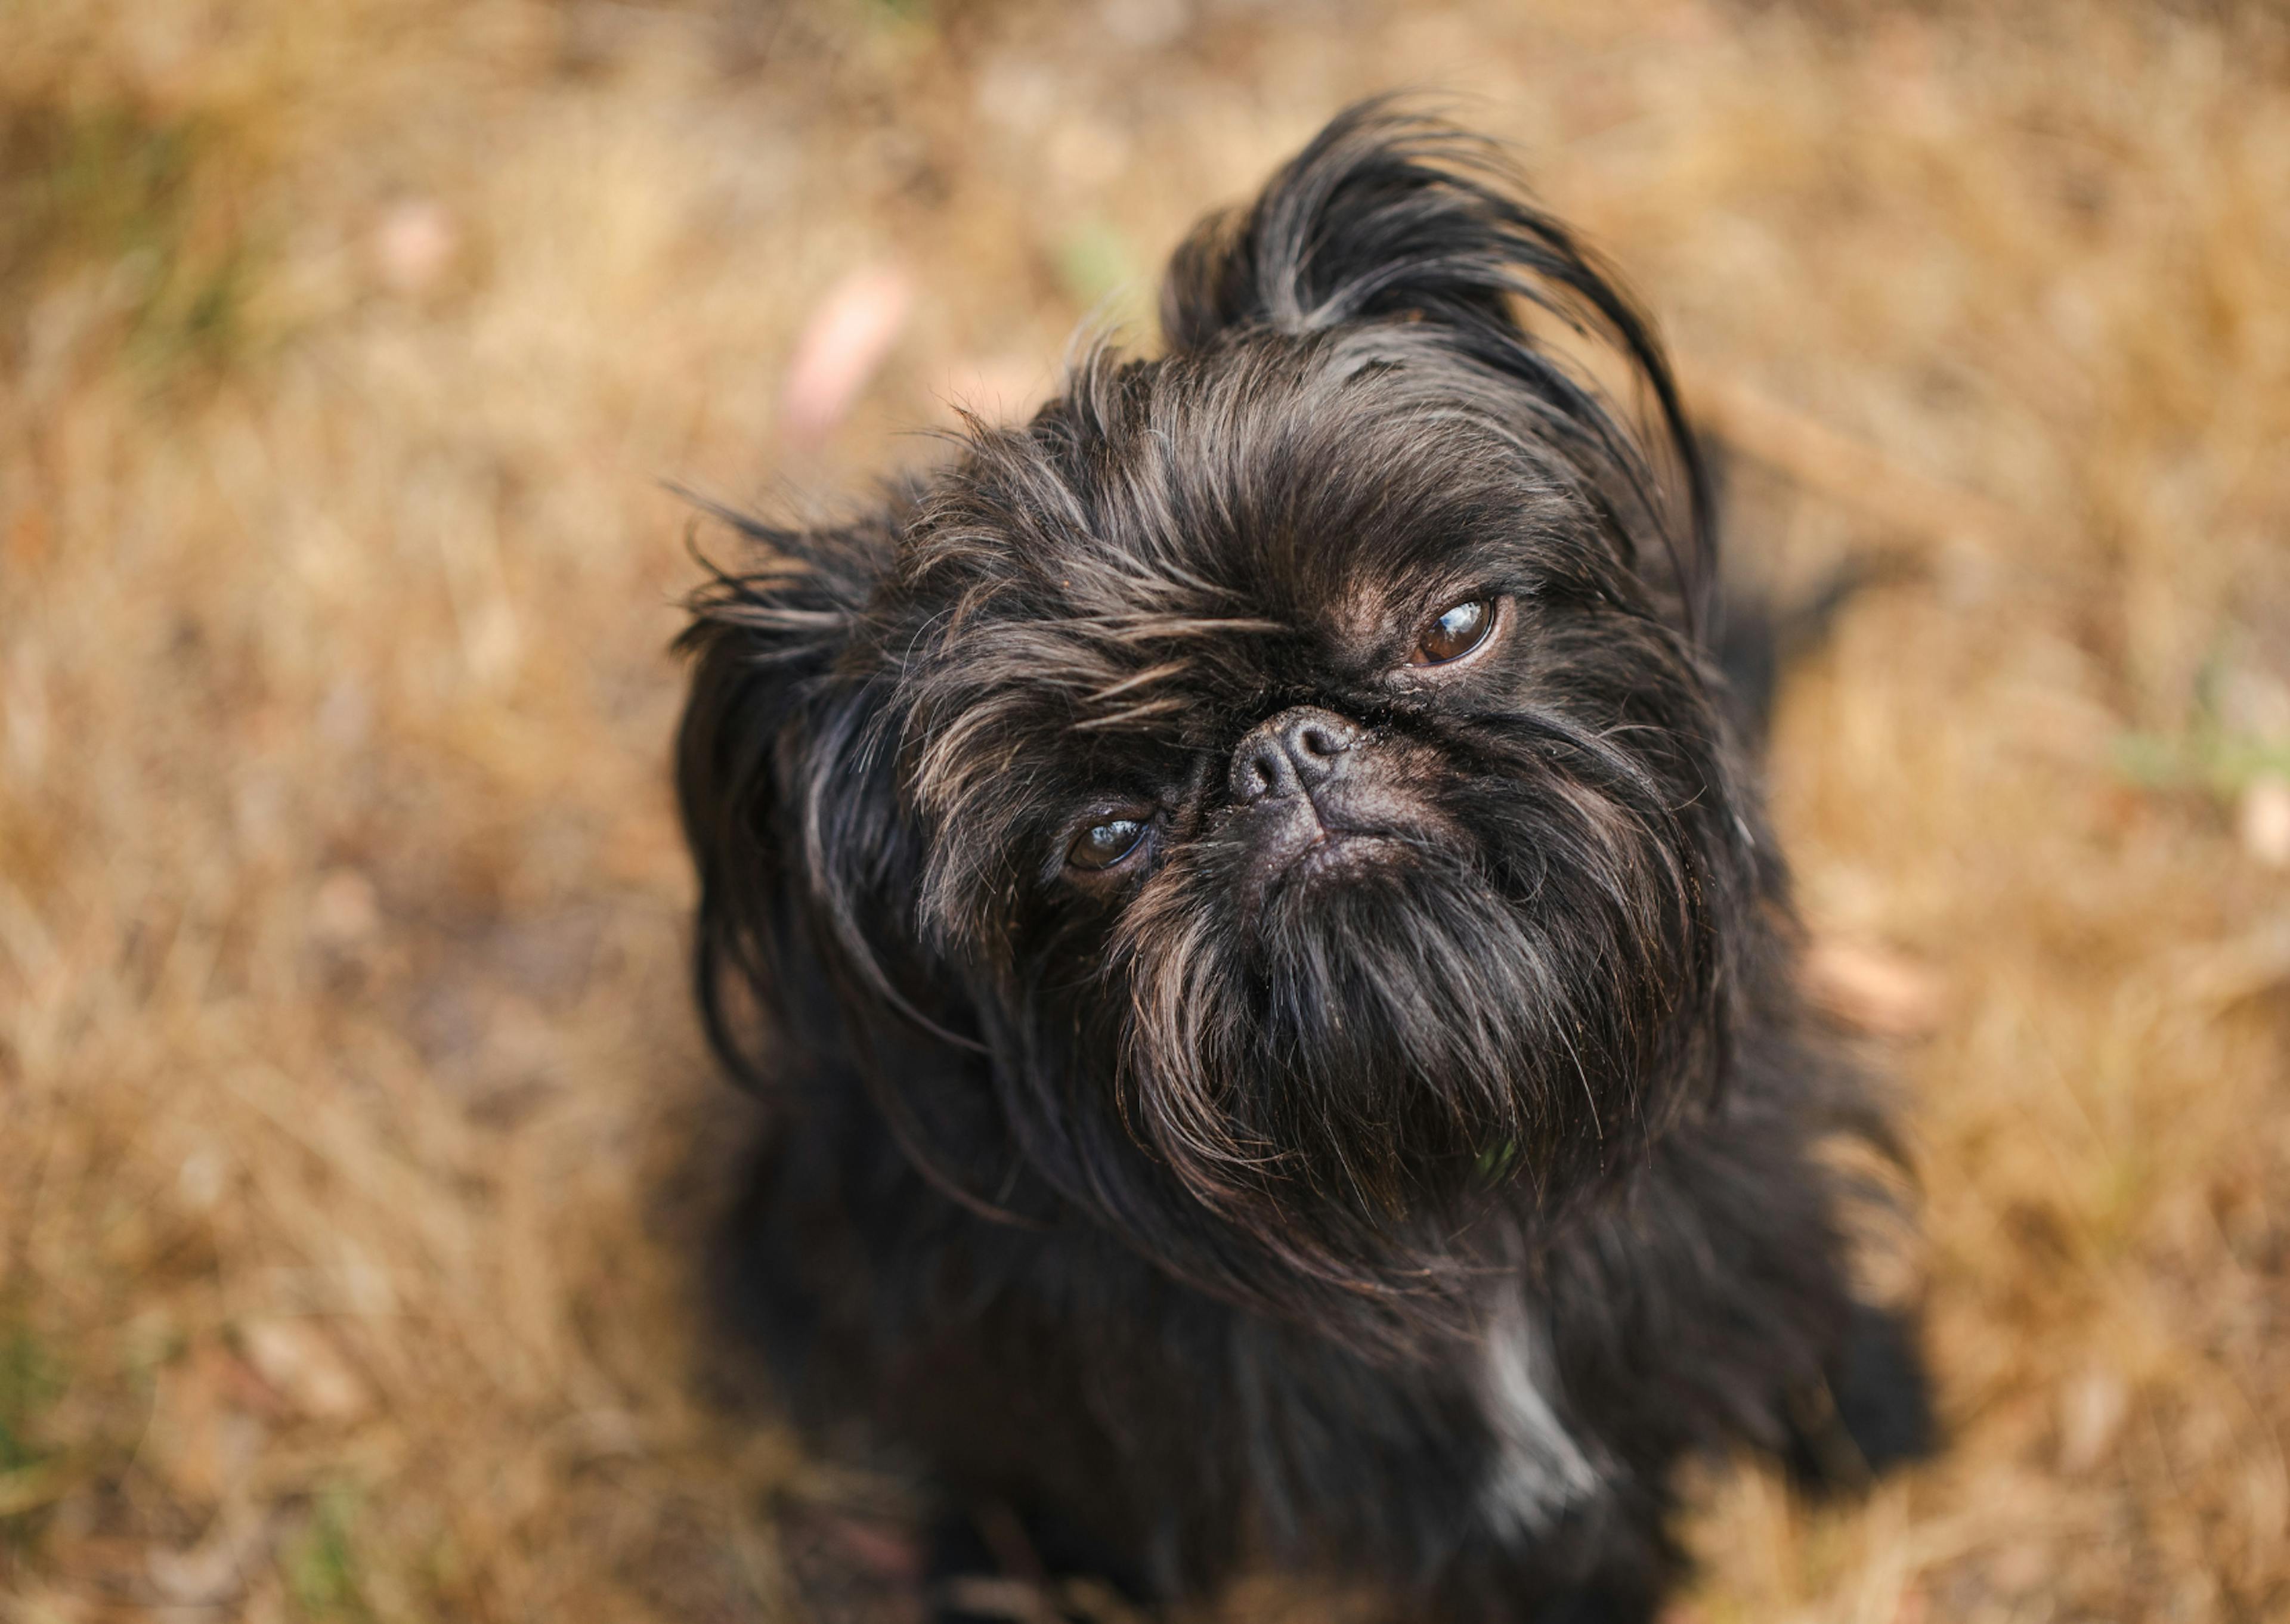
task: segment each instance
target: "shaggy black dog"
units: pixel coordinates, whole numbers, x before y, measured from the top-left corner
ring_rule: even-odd
[[[823,1426],[856,1420],[914,1452],[953,1506],[1007,1507],[1051,1565],[1085,1563],[1148,1595],[1187,1598],[1258,1564],[1376,1582],[1418,1620],[1645,1619],[1679,1569],[1664,1526],[1680,1456],[1746,1444],[1853,1472],[1919,1443],[1926,1412],[1910,1335],[1850,1294],[1843,1232],[1854,1192],[1830,1143],[1886,1144],[1880,1118],[1800,1004],[1786,879],[1714,655],[1711,513],[1701,458],[1649,326],[1563,228],[1522,202],[1483,143],[1373,105],[1340,116],[1245,210],[1201,226],[1169,268],[1159,359],[1093,353],[1022,428],[972,424],[952,459],[847,527],[797,532],[741,521],[753,551],[697,596],[678,785],[700,877],[699,997],[722,1057],[780,1100],[733,1282],[801,1412]]]

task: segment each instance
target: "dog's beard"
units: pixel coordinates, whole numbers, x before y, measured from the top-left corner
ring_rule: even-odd
[[[1612,751],[1580,752],[1574,773],[1525,761],[1448,788],[1439,818],[1378,843],[1342,871],[1253,890],[1237,843],[1206,840],[1152,880],[1122,918],[1108,953],[1109,997],[1123,1004],[1117,1084],[1130,1126],[1199,1201],[1304,1252],[1391,1253],[1396,1238],[1451,1236],[1476,1204],[1517,1194],[1547,1212],[1619,1167],[1671,1105],[1664,1088],[1687,1076],[1713,971],[1707,865],[1645,769]]]

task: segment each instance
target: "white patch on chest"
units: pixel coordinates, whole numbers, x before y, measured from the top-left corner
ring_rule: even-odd
[[[1485,1340],[1481,1377],[1485,1412],[1498,1444],[1495,1458],[1479,1495],[1482,1512],[1498,1527],[1525,1534],[1544,1532],[1567,1508],[1590,1497],[1600,1486],[1600,1474],[1585,1448],[1565,1428],[1555,1410],[1556,1373],[1546,1332],[1522,1297],[1509,1295],[1491,1319]]]

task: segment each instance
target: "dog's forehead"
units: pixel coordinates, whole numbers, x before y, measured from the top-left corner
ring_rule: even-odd
[[[1189,636],[1212,622],[1272,620],[1293,629],[1362,635],[1523,519],[1565,481],[1518,413],[1517,396],[1406,324],[1388,324],[1311,341],[1285,339],[1149,362],[1085,366],[1025,434],[996,436],[963,471],[968,509],[925,547],[942,553],[949,527],[978,573],[1023,588],[990,593],[997,612],[1047,623],[1121,622],[1141,631],[1157,620]]]

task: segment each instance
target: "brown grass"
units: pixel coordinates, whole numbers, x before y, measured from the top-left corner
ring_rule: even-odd
[[[704,1397],[682,1292],[694,1139],[740,1120],[700,1057],[680,980],[687,884],[662,785],[685,510],[659,481],[789,502],[928,450],[891,431],[946,420],[949,391],[1015,403],[1043,381],[1086,308],[1133,317],[1151,262],[1201,205],[1239,195],[1341,100],[1396,83],[1453,87],[1642,286],[1730,436],[1743,551],[1798,579],[1854,549],[1907,549],[1921,572],[1866,600],[1790,695],[1777,742],[1777,796],[1835,996],[1878,1028],[1910,1095],[1928,1198],[1927,1296],[1952,1447],[1858,1508],[1811,1512],[1757,1472],[1718,1473],[1694,1535],[1708,1571],[1682,1619],[2290,1619],[2290,878],[2235,821],[2290,763],[2290,62],[2277,15],[2055,4],[1898,11],[1609,0],[1560,6],[868,1],[709,10],[531,0],[0,0],[0,1619],[699,1620],[837,1615],[896,1589],[895,1488],[805,1460],[767,1420]],[[775,428],[778,378],[806,309],[854,268],[903,264],[920,286],[912,323],[861,407],[815,450]]]

